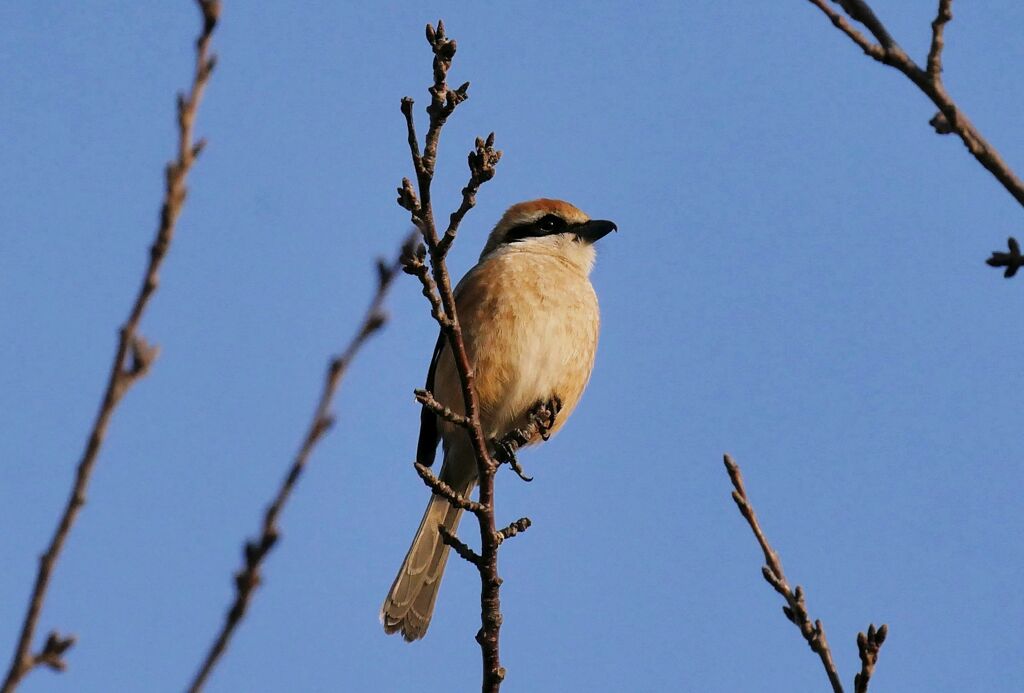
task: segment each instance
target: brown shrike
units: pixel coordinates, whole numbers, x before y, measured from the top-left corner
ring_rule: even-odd
[[[574,206],[559,200],[541,199],[516,204],[507,210],[490,235],[478,262],[456,286],[455,297],[467,352],[475,372],[481,424],[487,440],[496,440],[525,425],[536,403],[560,400],[561,408],[549,433],[557,432],[571,414],[587,384],[594,363],[599,327],[598,301],[588,276],[595,261],[594,243],[617,228],[611,221],[593,220]],[[421,638],[428,628],[449,550],[437,527],[442,524],[454,534],[462,512],[437,495],[431,498],[413,542],[381,609],[381,617],[386,633],[401,632],[408,642]],[[477,466],[468,433],[423,408],[416,460],[431,466],[439,440],[443,444],[444,459],[439,478],[464,497],[470,495],[477,482]],[[464,407],[459,375],[443,332],[437,341],[425,385],[439,402],[462,415]]]

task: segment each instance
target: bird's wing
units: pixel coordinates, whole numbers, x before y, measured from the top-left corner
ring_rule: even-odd
[[[416,458],[419,463],[429,467],[433,464],[439,439],[438,417],[425,406],[421,410],[421,423]],[[428,371],[425,388],[429,393],[434,394],[435,378],[436,369],[445,345],[445,336],[443,330],[440,330]]]

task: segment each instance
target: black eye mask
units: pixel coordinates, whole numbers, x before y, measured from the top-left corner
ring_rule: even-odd
[[[529,238],[538,237],[562,233],[568,230],[568,224],[563,218],[550,214],[542,217],[533,222],[517,226],[509,230],[504,240],[505,243],[511,243]]]

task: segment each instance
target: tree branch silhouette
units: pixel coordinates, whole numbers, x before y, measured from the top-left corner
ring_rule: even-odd
[[[273,500],[264,515],[260,536],[245,543],[243,549],[243,566],[234,576],[236,595],[226,614],[222,627],[215,638],[188,689],[192,693],[201,691],[219,660],[227,649],[231,638],[244,617],[261,580],[260,570],[267,556],[280,539],[278,520],[302,474],[316,445],[334,424],[331,407],[345,373],[362,346],[385,325],[387,319],[383,306],[388,291],[401,266],[398,258],[389,264],[379,259],[377,264],[378,280],[376,292],[355,335],[342,352],[330,360],[319,399],[309,426],[297,453]],[[414,236],[409,236],[399,257],[408,252],[407,248],[414,240]]]
[[[785,575],[780,557],[767,540],[747,495],[740,468],[729,455],[724,455],[724,463],[734,489],[732,496],[740,512],[750,527],[764,555],[765,564],[762,568],[762,576],[786,601],[783,611],[786,618],[798,628],[811,649],[820,659],[834,693],[843,693],[843,687],[825,633],[821,620],[811,620],[806,604],[805,595],[801,586],[791,587]],[[855,678],[855,693],[866,693],[876,663],[879,650],[887,635],[887,627],[885,623],[877,629],[871,623],[867,633],[859,633],[857,639],[862,666],[861,671]]]
[[[51,540],[39,560],[38,571],[11,664],[3,683],[2,693],[11,693],[28,673],[40,665],[56,670],[65,670],[64,654],[73,644],[76,638],[51,631],[40,651],[32,653],[32,643],[53,572],[62,550],[81,509],[84,505],[90,480],[111,419],[122,398],[135,383],[147,374],[158,354],[158,348],[148,343],[139,332],[139,325],[149,302],[159,285],[159,272],[174,236],[176,223],[185,202],[187,176],[205,143],[202,139],[193,143],[193,127],[199,105],[215,64],[215,58],[210,52],[210,42],[220,14],[220,0],[196,0],[202,16],[202,28],[196,43],[195,71],[189,94],[179,94],[177,102],[178,146],[177,157],[166,166],[165,192],[155,239],[150,249],[148,265],[142,283],[126,321],[120,329],[118,343],[99,410],[78,465],[72,489]]]
[[[956,134],[973,157],[999,181],[1020,205],[1024,208],[1024,183],[1003,159],[998,151],[982,134],[949,94],[942,79],[942,56],[945,44],[945,27],[952,19],[952,0],[939,0],[936,15],[931,24],[931,41],[924,68],[919,66],[892,37],[865,0],[834,0],[844,12],[834,9],[827,0],[808,0],[825,14],[834,26],[845,34],[868,56],[901,72],[925,94],[939,110],[929,122],[939,135]],[[987,262],[992,267],[1007,267],[1004,277],[1011,278],[1020,264],[1013,260],[1007,262],[1006,253],[994,252]],[[848,19],[863,24],[877,41],[873,42],[852,26]],[[1016,241],[1011,238],[1011,252]]]

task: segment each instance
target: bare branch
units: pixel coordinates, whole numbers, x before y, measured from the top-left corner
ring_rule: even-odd
[[[952,0],[939,0],[938,13],[931,25],[932,29],[932,37],[927,60],[927,72],[933,79],[940,77],[942,70],[941,54],[944,48],[944,29],[946,24],[952,20]]]
[[[422,389],[416,389],[414,393],[416,400],[436,415],[453,424],[464,428],[468,428],[470,424],[468,419],[464,416],[452,411],[449,407],[443,405],[435,399],[431,393]]]
[[[528,518],[524,517],[512,523],[506,527],[498,531],[498,535],[497,539],[499,544],[510,538],[515,536],[520,533],[524,532],[532,525],[532,521]]]
[[[868,4],[862,0],[836,0],[843,8],[851,18],[865,26],[887,52],[897,47],[895,42],[885,27],[878,19]]]
[[[421,478],[434,494],[443,497],[453,506],[472,513],[478,516],[487,512],[487,508],[481,504],[457,493],[448,485],[431,472],[429,468],[419,463],[414,463],[414,467]]]
[[[432,285],[426,281],[426,273],[414,264],[407,265],[410,273],[420,278],[424,294],[431,303],[432,313],[446,338],[460,378],[467,429],[477,463],[480,500],[474,513],[478,521],[481,539],[479,559],[475,559],[450,542],[457,552],[476,566],[481,576],[481,628],[477,635],[483,662],[483,692],[497,693],[506,673],[499,658],[499,639],[501,620],[499,590],[501,583],[497,568],[498,535],[494,517],[494,477],[498,464],[491,456],[480,422],[480,409],[474,386],[475,374],[469,359],[457,313],[454,293],[445,258],[464,216],[475,203],[475,195],[480,185],[493,177],[493,169],[501,154],[493,149],[493,134],[484,140],[477,140],[476,148],[469,158],[470,180],[463,192],[462,204],[451,216],[443,237],[439,237],[432,207],[431,188],[440,134],[447,119],[468,96],[468,82],[453,90],[445,82],[456,50],[456,42],[447,37],[443,23],[439,21],[436,28],[427,24],[426,36],[434,54],[431,102],[427,109],[429,123],[422,154],[417,141],[412,109],[414,101],[407,97],[402,100],[401,109],[406,121],[411,156],[417,179],[418,197],[404,181],[399,191],[399,204],[410,212],[412,221],[421,232],[426,250],[419,262],[429,256]],[[425,467],[416,465],[421,477],[437,494],[442,488]],[[441,491],[442,495],[458,507],[468,499],[454,499]]]
[[[202,690],[212,671],[227,648],[233,634],[244,617],[261,579],[260,570],[267,556],[280,538],[278,519],[300,478],[316,445],[334,423],[330,410],[346,370],[364,343],[384,326],[386,319],[383,309],[383,304],[390,286],[400,267],[401,262],[397,259],[390,264],[378,260],[378,285],[374,296],[356,333],[343,352],[331,359],[315,411],[299,450],[273,500],[265,512],[260,536],[245,543],[243,555],[244,565],[235,575],[235,599],[227,611],[223,625],[212,643],[200,668],[189,686],[190,693],[197,693]],[[414,241],[411,236],[404,246],[410,245]]]
[[[862,49],[864,53],[879,61],[883,60],[885,52],[883,47],[870,41],[847,21],[842,14],[834,10],[829,4],[828,0],[809,0],[827,16],[835,27],[844,33]]]
[[[428,300],[431,306],[431,316],[444,328],[449,324],[443,308],[440,297],[437,292],[437,286],[430,274],[430,268],[425,264],[426,248],[421,242],[410,246],[410,251],[402,256],[403,271],[407,274],[417,277],[421,283],[423,296]],[[404,183],[408,183],[408,179],[404,179]]]
[[[35,656],[35,666],[41,665],[46,666],[55,671],[64,671],[66,668],[66,663],[63,659],[63,655],[75,642],[76,638],[73,636],[62,636],[54,630],[49,634],[41,652]]]
[[[843,688],[820,620],[811,622],[807,609],[803,589],[799,586],[792,590],[784,573],[780,557],[769,543],[760,526],[753,508],[748,499],[740,469],[729,455],[724,455],[724,462],[734,488],[732,496],[742,515],[746,520],[763,552],[766,562],[761,571],[766,580],[785,600],[788,606],[782,607],[787,619],[797,626],[810,647],[819,657],[835,693],[842,693]]]
[[[876,629],[872,623],[866,633],[858,633],[857,640],[859,655],[862,664],[861,671],[855,676],[854,693],[867,693],[870,679],[873,674],[880,648],[887,636],[887,625],[884,624]]]
[[[442,256],[447,254],[449,248],[454,240],[459,226],[465,215],[476,203],[476,194],[482,184],[494,177],[494,168],[500,159],[502,153],[493,149],[495,133],[491,132],[486,139],[476,137],[474,150],[468,154],[468,162],[471,173],[470,180],[462,190],[462,202],[459,208],[451,214],[448,228],[439,243],[439,252]]]
[[[871,57],[898,70],[914,83],[940,111],[930,122],[939,134],[956,133],[974,158],[999,181],[1020,205],[1024,207],[1024,183],[1003,159],[997,149],[987,141],[948,93],[942,80],[942,52],[944,44],[944,27],[952,18],[952,0],[939,0],[937,16],[932,23],[932,38],[925,70],[918,66],[895,41],[867,3],[862,0],[837,0],[850,18],[863,24],[880,41],[881,45],[871,44],[824,0],[808,0],[825,14],[831,22]]]
[[[174,236],[175,226],[185,201],[187,176],[202,148],[203,142],[193,143],[193,127],[198,107],[216,61],[208,47],[221,10],[219,0],[196,0],[202,15],[203,27],[197,41],[195,71],[189,95],[179,95],[177,104],[178,136],[178,157],[166,166],[165,193],[158,226],[143,281],[126,321],[119,331],[119,340],[102,401],[76,472],[75,480],[63,512],[47,548],[41,557],[35,582],[11,664],[1,689],[3,693],[11,693],[35,666],[43,665],[62,671],[66,665],[62,657],[74,642],[74,638],[51,633],[39,654],[32,654],[32,643],[51,577],[66,540],[86,499],[87,489],[111,418],[122,398],[132,385],[147,374],[159,350],[148,344],[138,332],[140,321],[158,285],[159,272]]]
[[[1022,256],[1019,244],[1015,238],[1009,236],[1008,241],[1008,252],[993,251],[991,256],[986,260],[986,264],[993,267],[1005,267],[1004,277],[1009,278],[1013,277],[1024,263],[1024,256]]]
[[[424,170],[422,156],[419,149],[418,140],[416,132],[413,111],[414,100],[410,97],[404,97],[401,101],[401,110],[406,119],[408,140],[413,161],[414,169],[418,177],[426,175],[426,171]],[[407,190],[411,193],[412,189],[407,179],[403,179],[403,186],[399,189],[400,195]],[[400,198],[400,204],[411,212],[415,210],[402,203]],[[415,201],[414,195],[412,200]]]
[[[453,548],[460,557],[474,565],[480,568],[483,562],[483,558],[457,537],[441,523],[438,527],[443,543]]]

